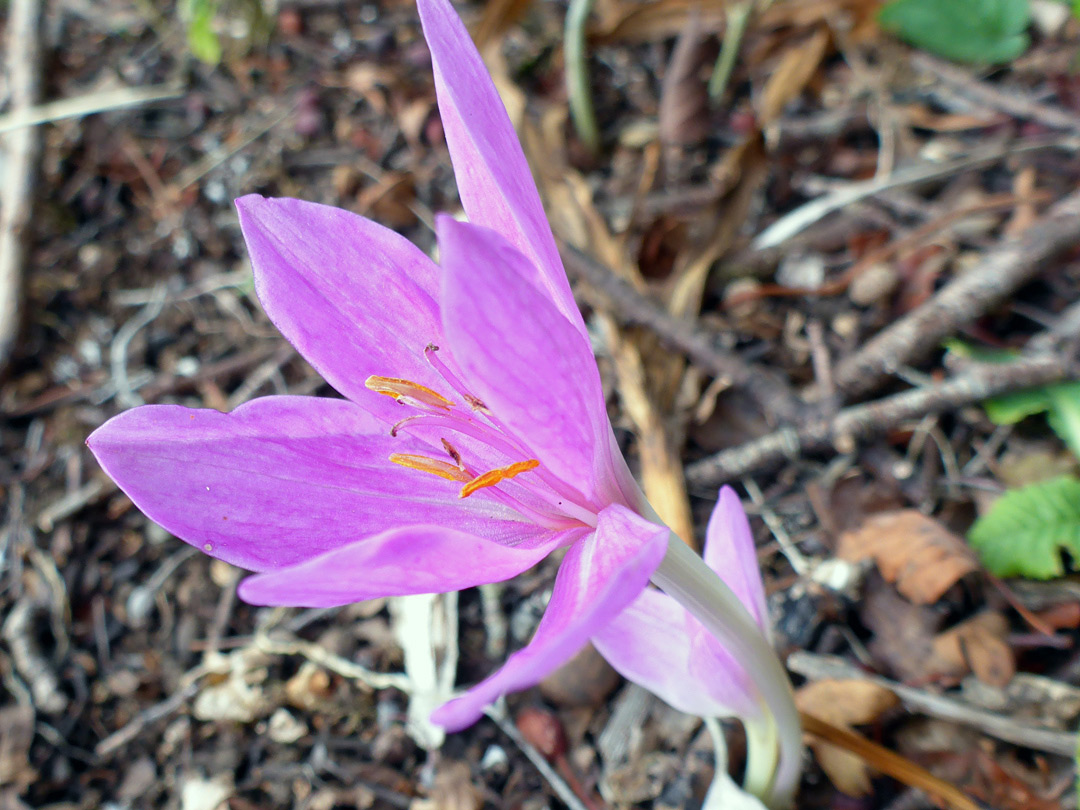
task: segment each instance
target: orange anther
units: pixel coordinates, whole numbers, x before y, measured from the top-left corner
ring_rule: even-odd
[[[455,403],[429,388],[420,384],[400,378],[392,378],[372,375],[365,382],[365,387],[377,393],[393,397],[398,402],[412,400],[422,404],[446,410],[453,408]]]
[[[394,453],[389,456],[389,460],[394,463],[408,468],[430,473],[448,480],[473,483],[468,473],[454,464],[418,455]]]
[[[513,478],[519,474],[537,468],[541,462],[535,459],[530,459],[525,461],[516,462],[505,467],[494,469],[484,473],[468,481],[459,493],[459,498],[464,498],[483,488],[494,486],[503,481]]]

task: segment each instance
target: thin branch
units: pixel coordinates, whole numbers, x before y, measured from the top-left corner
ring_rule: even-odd
[[[799,401],[787,385],[771,371],[747,363],[735,355],[719,347],[719,338],[698,325],[677,319],[656,303],[646,298],[596,260],[579,250],[561,241],[561,251],[568,273],[595,290],[600,300],[593,303],[612,308],[621,322],[650,328],[664,343],[680,351],[696,364],[717,377],[725,379],[733,386],[742,388],[755,399],[763,411],[779,422],[794,421],[800,410]]]
[[[780,245],[826,216],[856,202],[892,189],[921,184],[980,168],[1019,154],[1057,148],[1074,151],[1080,146],[1075,137],[1060,138],[1039,140],[1029,139],[1019,145],[993,146],[973,150],[969,155],[944,163],[924,163],[904,168],[884,177],[844,184],[833,191],[808,202],[780,218],[755,237],[751,247],[759,251]]]
[[[878,334],[853,355],[841,362],[836,369],[836,384],[848,397],[868,393],[893,370],[909,363],[940,344],[942,339],[1004,301],[1042,269],[1045,263],[1080,242],[1080,191],[1075,191],[1051,207],[1046,216],[1017,238],[1004,240],[985,254],[980,263],[957,277],[926,302]]]
[[[1041,355],[1002,364],[979,364],[945,382],[911,390],[869,403],[843,409],[833,417],[812,421],[798,428],[785,428],[689,465],[686,470],[688,482],[695,488],[710,489],[743,476],[772,469],[789,459],[797,459],[802,453],[854,448],[855,441],[883,433],[905,420],[950,410],[1012,391],[1056,382],[1080,376],[1080,364],[1065,362],[1061,357]]]
[[[926,715],[971,727],[1000,740],[1024,747],[1072,758],[1077,750],[1078,734],[1035,726],[1014,720],[999,713],[976,708],[954,699],[901,684],[880,676],[869,674],[839,657],[816,654],[804,651],[796,651],[787,658],[787,666],[793,672],[813,680],[827,679],[857,679],[869,681],[892,691],[908,708]]]
[[[1054,129],[1080,133],[1080,117],[1066,112],[1064,107],[1043,104],[1030,98],[1029,91],[1020,89],[1015,93],[1009,93],[989,83],[981,81],[966,70],[922,52],[915,51],[911,55],[912,64],[934,74],[945,83],[952,86],[971,99],[1017,118],[1032,120]]]
[[[19,326],[19,307],[23,270],[27,252],[27,233],[30,222],[34,183],[40,150],[39,134],[35,128],[23,128],[8,133],[3,139],[4,163],[3,181],[0,185],[0,366],[6,364],[14,345]],[[41,64],[39,31],[43,4],[40,0],[13,0],[9,6],[6,70],[11,89],[11,112],[17,113],[34,105],[40,93],[41,79]]]

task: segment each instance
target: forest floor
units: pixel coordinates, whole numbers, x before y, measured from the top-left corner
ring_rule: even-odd
[[[1080,24],[1067,16],[1040,15],[1025,54],[996,70],[966,68],[908,47],[878,29],[870,0],[777,2],[750,18],[729,83],[714,101],[705,91],[724,25],[721,3],[598,1],[589,26],[589,75],[602,143],[592,154],[572,130],[563,86],[563,3],[507,1],[461,5],[519,127],[596,348],[615,432],[657,511],[691,544],[700,539],[720,484],[734,485],[752,517],[780,651],[806,714],[849,729],[903,758],[895,774],[878,748],[843,756],[810,735],[799,808],[904,809],[939,806],[922,791],[944,783],[997,810],[1076,807],[1073,758],[1080,705],[1080,580],[996,578],[965,539],[1002,493],[1077,473],[1077,459],[1029,396],[1014,417],[991,419],[983,400],[1078,378],[1080,321]],[[147,520],[100,470],[85,445],[87,434],[124,408],[155,402],[230,410],[254,397],[281,393],[336,396],[270,324],[257,302],[232,200],[250,192],[335,204],[378,220],[431,250],[433,212],[460,210],[415,7],[407,0],[282,0],[271,16],[254,0],[223,4],[218,16],[222,61],[213,67],[192,57],[185,26],[171,5],[121,0],[50,0],[39,25],[5,49],[9,73],[0,101],[77,99],[82,107],[132,105],[19,130],[29,151],[9,148],[0,164],[28,195],[17,340],[0,379],[0,678],[0,809],[61,808],[532,810],[561,806],[695,810],[712,778],[713,748],[699,721],[664,706],[588,651],[536,689],[509,697],[505,713],[436,743],[407,694],[477,682],[530,637],[550,591],[556,560],[500,586],[400,607],[382,600],[335,610],[264,610],[235,598],[241,571],[198,553]],[[422,683],[424,666],[403,670],[402,642],[426,622],[438,684]],[[1060,563],[1057,536],[1016,537]],[[726,724],[732,773],[742,767],[741,729]],[[1063,514],[1061,532],[1080,536],[1077,515]]]

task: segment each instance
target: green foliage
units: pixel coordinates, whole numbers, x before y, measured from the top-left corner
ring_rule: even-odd
[[[1021,55],[1028,48],[1029,40],[1026,30],[1030,22],[1029,0],[892,0],[880,10],[878,19],[882,27],[914,46],[956,61],[983,64],[1007,62]]]
[[[188,4],[187,25],[187,40],[189,48],[194,56],[207,64],[216,65],[220,62],[222,55],[222,48],[220,40],[214,28],[214,22],[218,9],[218,3],[214,0],[189,0]]]
[[[1014,424],[1030,416],[1046,412],[1049,424],[1075,456],[1080,460],[1080,382],[1070,381],[1019,391],[993,398],[984,402],[983,406],[990,420],[999,425]],[[976,347],[958,340],[948,340],[945,345],[948,351],[960,357],[988,363],[1007,362],[1017,356],[1014,352]]]
[[[1075,561],[1080,561],[1080,480],[1072,476],[1062,476],[1050,480],[1007,492],[972,527],[968,535],[969,542],[979,553],[986,568],[996,576],[1022,576],[1038,579],[1047,579],[1064,574],[1060,550],[1067,550]]]

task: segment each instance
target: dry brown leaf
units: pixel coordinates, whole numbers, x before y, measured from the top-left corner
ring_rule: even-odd
[[[869,681],[854,679],[825,679],[808,684],[795,691],[795,702],[800,711],[847,730],[852,726],[874,722],[886,711],[899,703],[897,697],[887,689]],[[851,753],[816,739],[809,743],[819,764],[839,791],[852,796],[865,796],[871,792],[870,774],[864,760]]]
[[[918,605],[936,602],[957,580],[979,569],[974,556],[964,541],[937,521],[915,510],[900,510],[873,515],[856,530],[843,533],[838,541],[837,556],[851,562],[873,559],[884,578],[894,583],[901,594]]]
[[[932,644],[932,656],[929,668],[936,673],[960,678],[972,671],[979,680],[992,686],[1005,687],[1015,674],[1015,657],[1006,640],[1009,629],[1008,622],[1002,614],[989,611],[974,616],[935,637]]]
[[[795,99],[807,86],[813,78],[826,53],[830,40],[830,36],[827,29],[822,27],[798,46],[786,51],[779,63],[771,73],[768,81],[756,104],[757,123],[761,127],[768,126],[778,118],[788,103]]]

